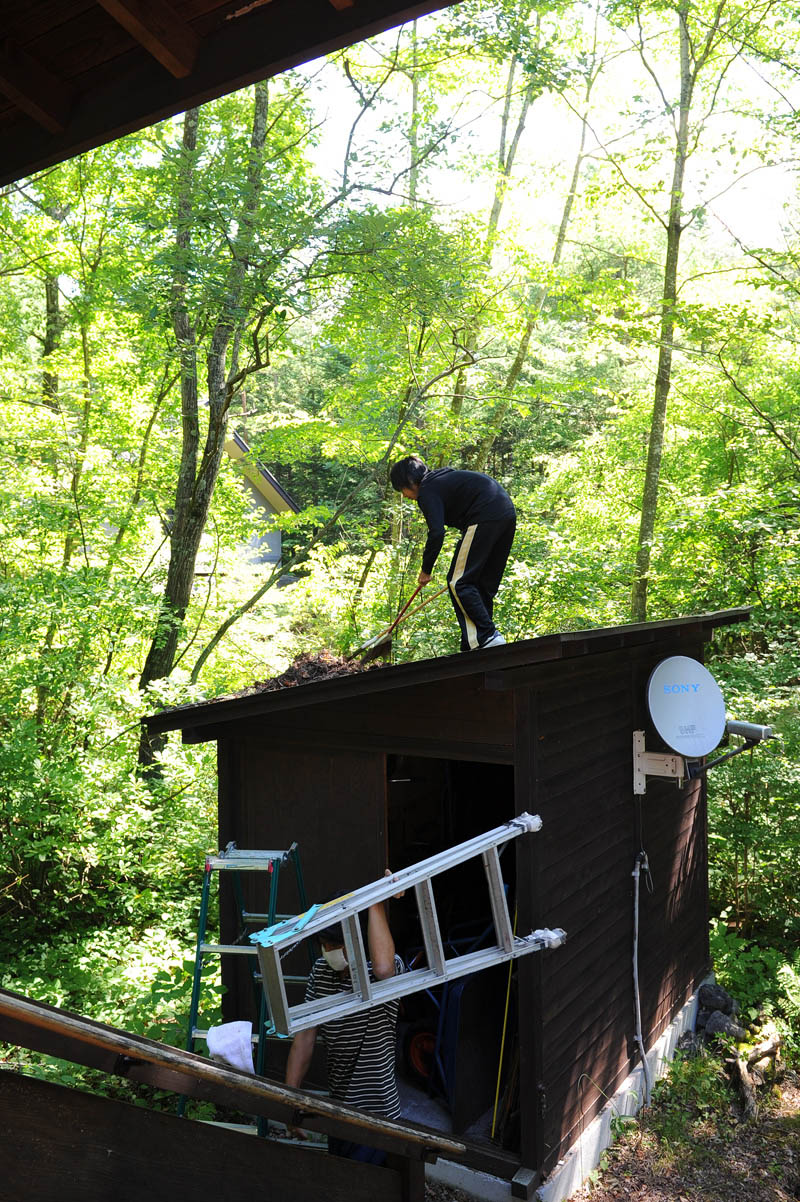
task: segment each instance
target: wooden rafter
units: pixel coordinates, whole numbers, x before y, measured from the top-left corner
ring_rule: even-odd
[[[202,41],[194,31],[165,0],[97,0],[102,8],[176,78],[185,78],[191,73]]]
[[[8,38],[3,38],[0,42],[0,88],[16,106],[49,132],[55,134],[64,132],[72,103],[72,93],[69,87],[36,59]]]
[[[56,64],[64,80],[80,79],[62,132],[53,132],[59,119],[55,103],[49,109],[49,126],[36,125],[18,103],[16,113],[0,99],[0,186],[120,136],[266,78],[451,3],[456,0],[358,0],[350,7],[337,11],[330,0],[203,0],[203,4],[182,0],[171,0],[179,15],[181,36],[168,42],[174,54],[179,55],[185,72],[187,49],[182,35],[188,30],[193,46],[199,46],[193,68],[180,78],[164,67],[148,46],[133,36],[106,11],[109,4],[84,0],[15,0],[13,36],[18,46],[32,46],[41,63]],[[24,85],[25,76],[16,85],[28,99],[28,112],[48,91]],[[141,31],[144,0],[114,0],[138,16]],[[165,14],[165,4],[145,0],[160,18]],[[152,37],[161,27],[156,21],[145,23]],[[51,15],[48,21],[38,19],[42,11]],[[197,13],[198,24],[184,12]]]
[[[166,1045],[0,989],[0,1039],[24,1047],[188,1096],[200,1098],[247,1113],[327,1131],[345,1140],[369,1139],[371,1145],[420,1160],[441,1155],[451,1157],[465,1153],[464,1145],[455,1137],[389,1120],[240,1071]]]

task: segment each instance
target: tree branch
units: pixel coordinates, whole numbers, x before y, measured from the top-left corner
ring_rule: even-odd
[[[424,397],[440,380],[460,370],[467,361],[460,361],[443,370],[432,377],[419,389],[397,425],[380,459],[358,484],[352,488],[325,523],[315,532],[304,549],[298,551],[287,561],[281,560],[269,575],[267,581],[226,618],[203,648],[192,669],[190,678],[192,683],[196,682],[205,663],[214,649],[233,625],[255,606],[281,576],[307,557],[308,553],[335,527],[340,517],[350,506],[355,498],[371,483],[377,480],[388,462],[402,433]],[[469,362],[474,361],[474,356],[470,356]]]
[[[761,409],[750,395],[741,387],[736,379],[727,367],[723,358],[723,348],[717,353],[717,358],[724,375],[737,394],[747,403],[793,460],[800,469],[800,451],[789,438],[784,435],[772,418]]]

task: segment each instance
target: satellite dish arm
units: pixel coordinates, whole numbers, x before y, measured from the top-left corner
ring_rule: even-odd
[[[689,779],[696,779],[712,768],[730,759],[755,746],[759,743],[776,737],[771,727],[746,722],[730,721],[726,723],[725,732],[726,736],[732,735],[741,737],[746,741],[731,750],[707,762],[699,760],[686,760],[687,775]]]

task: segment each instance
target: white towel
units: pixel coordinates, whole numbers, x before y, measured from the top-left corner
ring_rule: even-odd
[[[220,1063],[252,1074],[254,1070],[251,1038],[252,1034],[252,1022],[236,1021],[209,1028],[206,1039],[211,1058]]]

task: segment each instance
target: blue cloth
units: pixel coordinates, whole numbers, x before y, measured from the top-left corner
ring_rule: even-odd
[[[311,919],[320,910],[320,904],[315,904],[303,914],[294,919],[284,920],[260,931],[251,933],[249,937],[251,942],[260,944],[264,946],[270,946],[275,943],[278,938],[300,933]]]

